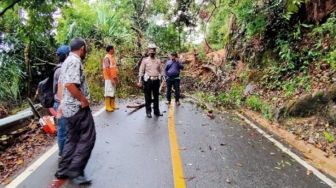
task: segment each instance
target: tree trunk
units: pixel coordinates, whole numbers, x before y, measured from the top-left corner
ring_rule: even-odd
[[[319,22],[323,20],[325,18],[331,13],[336,10],[336,1],[334,0],[310,0],[306,5],[306,14],[308,18],[309,21]]]
[[[31,90],[32,74],[31,67],[30,52],[30,48],[31,44],[30,42],[25,46],[24,53],[24,59],[26,70],[26,74],[28,78],[27,81],[26,86],[27,92],[27,96],[30,97],[31,95]]]

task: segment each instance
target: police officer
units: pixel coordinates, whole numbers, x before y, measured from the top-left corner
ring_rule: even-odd
[[[144,90],[145,99],[146,113],[148,118],[152,117],[151,113],[152,111],[151,106],[152,101],[154,106],[153,105],[154,115],[157,116],[162,116],[162,113],[160,113],[159,106],[159,90],[162,77],[162,71],[163,69],[161,65],[160,60],[155,57],[157,47],[153,44],[148,45],[148,51],[149,57],[144,58],[141,63],[139,71],[139,79],[138,86],[141,87],[143,86]]]

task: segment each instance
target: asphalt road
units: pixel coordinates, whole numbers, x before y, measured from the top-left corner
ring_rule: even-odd
[[[197,109],[194,105],[186,103],[173,109],[174,118],[175,126],[178,148],[175,152],[180,155],[181,163],[180,168],[173,168],[179,158],[172,154],[171,144],[175,142],[171,135],[175,130],[168,128],[169,112],[167,105],[161,104],[161,109],[164,113],[163,117],[147,119],[143,108],[131,115],[124,102],[118,111],[111,113],[104,112],[95,117],[97,136],[96,144],[92,156],[86,169],[86,173],[93,181],[90,187],[99,188],[174,188],[174,180],[178,179],[185,182],[187,188],[214,188],[233,187],[246,188],[255,187],[259,188],[266,187],[310,188],[329,187],[313,174],[307,175],[306,169],[281,151],[269,141],[245,123],[233,115],[216,115],[215,119],[211,119],[205,115],[204,111]],[[57,165],[57,152],[51,156],[43,164],[28,176],[18,187],[23,188],[44,188],[51,184]],[[78,187],[69,182],[65,182],[62,187]],[[184,177],[176,177],[176,169],[184,173]]]

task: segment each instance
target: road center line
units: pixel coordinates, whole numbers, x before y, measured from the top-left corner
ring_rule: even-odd
[[[237,112],[236,114],[240,117],[247,123],[261,134],[284,152],[294,159],[308,170],[309,170],[320,179],[328,185],[332,187],[332,188],[336,188],[336,183],[332,180],[323,174],[318,170],[303,160],[297,155],[284,146],[284,145],[275,139],[270,135],[268,134],[252,122],[244,116]]]
[[[174,111],[175,106],[173,101],[169,107],[168,126],[168,127],[170,146],[171,156],[173,173],[174,183],[174,188],[184,188],[186,187],[183,170],[183,167],[179,151],[179,147],[177,137],[175,126]]]
[[[58,148],[57,143],[56,143],[39,158],[27,168],[4,188],[14,188],[18,186],[27,178],[33,173],[46,161],[52,156],[57,154]],[[95,117],[99,115],[105,111],[105,108],[101,108],[101,109],[93,114],[94,118]]]

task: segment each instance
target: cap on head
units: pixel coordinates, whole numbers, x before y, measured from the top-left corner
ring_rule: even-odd
[[[148,45],[148,49],[156,49],[158,47],[154,44],[152,43]]]
[[[155,54],[156,52],[156,48],[158,47],[154,44],[152,43],[148,45],[148,53],[151,54]]]
[[[59,47],[56,52],[56,55],[60,57],[69,55],[70,51],[70,47],[66,45],[63,45]]]

